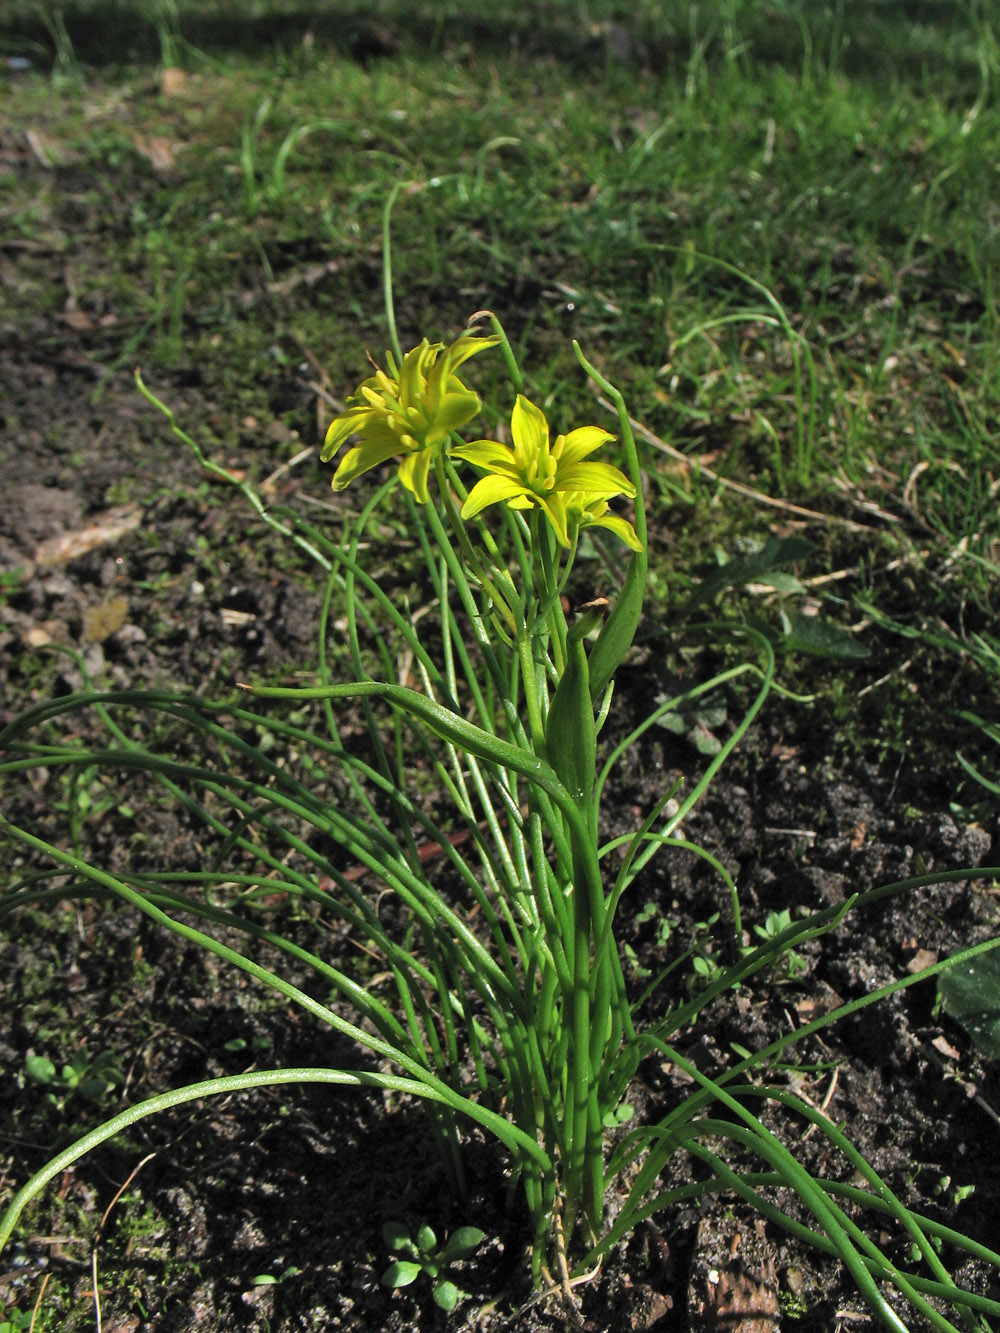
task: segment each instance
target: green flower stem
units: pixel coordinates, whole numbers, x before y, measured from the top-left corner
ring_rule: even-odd
[[[932,1243],[911,1212],[896,1196],[845,1135],[820,1111],[785,1089],[763,1085],[736,1085],[729,1088],[731,1096],[763,1098],[786,1106],[821,1129],[826,1138],[837,1147],[865,1180],[887,1210],[900,1224],[920,1251],[921,1256],[939,1281],[946,1285],[955,1286]]]
[[[480,556],[468,537],[468,521],[463,519],[455,504],[455,495],[463,503],[468,494],[464,481],[447,452],[436,454],[435,464],[443,470],[437,473],[442,501],[445,505],[448,522],[459,543],[472,571],[479,577],[482,567]],[[513,607],[521,607],[521,595],[491,531],[481,522],[476,522],[475,531],[485,550],[492,568],[492,577],[499,578],[510,597]],[[524,586],[529,589],[532,585],[531,562],[516,525],[511,530],[518,539],[514,543],[516,564],[521,573]],[[453,435],[452,440],[464,443],[459,435]]]
[[[479,717],[486,730],[497,731],[496,711],[488,704],[473,667],[451,604],[447,559],[432,552],[424,525],[416,521],[415,526],[440,604],[446,687],[451,697],[458,697],[459,691],[455,663],[456,656]],[[509,882],[530,883],[530,873],[524,855],[524,841],[519,832],[516,797],[508,789],[504,773],[500,769],[496,775],[506,800],[511,803],[517,819],[509,820],[510,841],[503,835],[494,806],[487,792],[485,779],[477,760],[451,747],[455,782],[464,794],[466,769],[469,774],[492,837],[492,855],[499,859]],[[446,782],[458,808],[465,813],[471,824],[475,823],[466,797],[445,777]],[[482,862],[484,873],[495,883],[496,879],[490,857],[483,857]],[[508,696],[517,698],[516,689],[511,689]],[[416,507],[411,500],[411,511],[417,516]],[[333,705],[327,700],[325,708]],[[518,858],[516,867],[512,856]]]
[[[918,1295],[917,1285],[882,1253],[836,1204],[821,1184],[806,1175],[808,1195],[803,1193],[804,1182],[788,1179],[788,1164],[792,1155],[774,1151],[774,1146],[759,1134],[729,1121],[707,1119],[697,1122],[699,1136],[713,1135],[742,1144],[776,1165],[785,1186],[793,1189],[817,1219],[821,1229],[817,1234],[805,1227],[806,1235],[822,1237],[824,1241],[818,1247],[840,1260],[851,1273],[861,1294],[884,1326],[896,1333],[910,1333],[879,1289],[876,1282],[890,1282],[942,1333],[958,1333],[955,1326]],[[723,1160],[699,1143],[687,1142],[683,1145],[695,1156],[703,1161],[735,1192],[748,1200],[762,1197],[746,1188],[738,1175]],[[762,1213],[782,1225],[782,1214],[765,1206]],[[859,1241],[862,1248],[856,1248],[852,1241]]]
[[[499,345],[516,394],[522,393],[524,387],[523,378],[510,342],[505,330],[500,320],[492,311],[483,310],[476,313],[470,322],[474,322],[482,317],[488,318],[495,333],[500,339]]]
[[[572,960],[568,948],[572,935],[572,903],[568,901],[563,891],[564,885],[556,880],[547,863],[545,844],[546,827],[539,812],[531,816],[530,833],[533,864],[539,868],[535,878],[534,893],[544,932],[544,947],[551,954],[552,964],[558,973],[561,990],[567,994],[572,988]],[[564,842],[561,829],[555,829],[559,836],[555,848],[559,864],[572,865],[572,854]],[[550,830],[556,827],[555,820],[547,822]]]
[[[456,554],[446,528],[433,505],[426,505],[421,511],[426,517],[435,541],[447,563],[449,573],[458,593],[465,613],[474,629],[477,644],[482,654],[504,710],[506,722],[512,735],[517,736],[523,734],[514,701],[510,697],[510,686],[491,640],[485,629],[483,618],[461,563]],[[501,600],[501,605],[513,611],[506,601]]]
[[[281,699],[293,702],[309,699],[379,698],[419,718],[436,734],[482,759],[522,775],[548,794],[564,813],[576,813],[574,803],[551,767],[531,750],[504,740],[467,721],[464,717],[409,687],[376,681],[362,681],[340,685],[290,688],[246,684],[239,687],[255,697]]]
[[[402,363],[403,357],[396,324],[392,277],[391,218],[392,210],[400,192],[407,183],[401,179],[392,186],[383,209],[382,220],[382,258],[383,280],[383,299],[390,344],[398,365]]]
[[[523,690],[528,721],[528,732],[532,749],[536,755],[546,756],[545,731],[534,651],[535,640],[519,628],[516,643],[517,652],[520,663],[521,685]]]
[[[580,883],[577,879],[574,888],[574,906],[577,914],[574,925],[573,986],[571,997],[571,1028],[568,1058],[568,1077],[565,1113],[567,1152],[563,1175],[563,1223],[567,1237],[572,1236],[582,1199],[586,1198],[585,1209],[590,1205],[590,1193],[587,1187],[589,1136],[588,1128],[589,1102],[593,1080],[590,1059],[590,1028],[591,1012],[589,979],[590,957],[590,933],[587,926],[586,894],[580,892]]]
[[[424,721],[434,732],[472,755],[522,775],[553,801],[566,823],[573,857],[579,848],[591,848],[585,860],[586,872],[583,886],[593,920],[603,927],[603,891],[594,838],[589,822],[551,767],[534,753],[490,734],[421,694],[404,686],[369,681],[337,686],[311,687],[292,689],[251,685],[241,687],[258,697],[296,701],[312,698],[338,699],[378,697]],[[576,881],[575,895],[579,895],[580,881]],[[553,826],[550,830],[556,838],[559,831]]]
[[[561,677],[565,668],[567,626],[560,599],[560,587],[553,561],[552,541],[549,532],[549,523],[542,523],[542,511],[536,506],[530,514],[531,547],[541,558],[542,580],[543,588],[537,611],[533,612],[532,623],[546,623],[556,677]]]
[[[491,557],[492,569],[488,570],[469,539],[468,525],[461,517],[451,496],[451,486],[457,479],[444,454],[437,452],[434,461],[437,480],[449,527],[457,542],[467,566],[501,615],[507,631],[512,633],[523,616],[523,600],[508,572],[499,562],[499,554],[489,534],[480,526],[486,548]],[[446,537],[447,549],[453,553],[448,562],[451,575],[457,585],[469,586],[465,570],[460,562],[454,557],[453,544]],[[432,506],[427,506],[427,513],[435,538],[440,546],[446,530]]]
[[[443,1101],[464,1113],[495,1135],[515,1154],[533,1158],[543,1170],[551,1170],[551,1162],[544,1150],[535,1140],[504,1118],[461,1095],[396,1047],[349,1022],[287,981],[204,933],[170,917],[119,879],[14,825],[0,811],[0,830],[88,880],[108,889],[159,924],[193,942],[252,976],[370,1051],[398,1065],[435,1100]]]
[[[851,1238],[852,1224],[815,1183],[809,1174],[771,1132],[722,1086],[701,1072],[696,1065],[666,1043],[655,1042],[657,1049],[693,1079],[749,1128],[748,1140],[756,1151],[779,1170],[789,1185],[815,1216],[822,1230],[833,1242],[842,1261],[849,1270],[863,1297],[895,1333],[909,1333],[881,1295],[871,1273]],[[731,1122],[696,1120],[687,1124],[685,1137],[708,1133],[727,1134],[734,1128]]]

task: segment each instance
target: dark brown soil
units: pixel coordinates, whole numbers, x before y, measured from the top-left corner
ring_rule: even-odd
[[[568,1314],[557,1299],[535,1300],[525,1280],[524,1219],[505,1210],[503,1154],[472,1134],[466,1146],[472,1198],[465,1212],[450,1200],[420,1108],[381,1095],[287,1089],[181,1108],[148,1121],[62,1175],[32,1211],[0,1274],[1,1298],[30,1311],[44,1274],[53,1274],[67,1330],[94,1326],[89,1247],[117,1192],[97,1248],[104,1330],[134,1333],[184,1333],[188,1330],[481,1329],[485,1333],[566,1327]],[[54,648],[76,648],[94,682],[114,688],[165,684],[217,697],[246,675],[289,676],[309,664],[318,603],[308,567],[260,528],[237,495],[207,480],[140,399],[125,371],[103,377],[114,352],[95,319],[87,333],[41,311],[26,333],[23,320],[0,322],[0,350],[5,360],[3,504],[0,508],[0,571],[21,570],[0,610],[4,722],[30,702],[80,687],[81,667]],[[115,907],[74,904],[69,883],[62,904],[6,920],[0,950],[2,984],[0,1190],[7,1196],[78,1130],[128,1103],[183,1083],[260,1065],[358,1064],[358,1056],[199,951]],[[911,873],[1000,862],[997,819],[951,812],[957,778],[951,755],[914,767],[892,750],[880,763],[862,757],[813,706],[774,700],[684,830],[736,875],[748,929],[781,908],[814,909]],[[824,1071],[775,1074],[825,1108],[906,1202],[995,1245],[1000,1182],[996,1073],[936,1009],[934,986],[925,983],[811,1041],[798,1057]],[[645,1225],[578,1295],[586,1328],[638,1330],[856,1327],[862,1307],[850,1284],[829,1264],[724,1198]],[[996,890],[987,886],[934,887],[851,915],[834,934],[803,948],[800,976],[766,975],[721,1002],[680,1047],[709,1070],[732,1060],[732,1043],[756,1048],[793,1026],[903,974],[927,952],[936,958],[996,932]],[[636,991],[718,912],[724,938],[729,900],[705,862],[677,852],[636,886],[621,922]],[[424,1283],[392,1295],[378,1284],[387,1257],[379,1229],[386,1219],[432,1223],[440,1236],[471,1222],[489,1239],[460,1277],[470,1297],[452,1319],[439,1314]],[[176,811],[140,803],[122,827],[114,810],[85,820],[84,835],[109,864],[135,847],[160,864],[194,864],[203,852]],[[676,774],[696,772],[700,759],[685,739],[654,729],[637,749],[604,813],[608,828],[630,829]],[[226,442],[220,461],[261,476],[272,470],[268,442],[252,420],[232,419],[190,370],[162,389],[186,422],[205,423]],[[52,1101],[22,1074],[30,1052],[61,1060],[108,1049],[127,1082],[93,1107],[79,1096]],[[621,675],[609,732],[622,734],[671,683],[662,642],[654,637]],[[257,377],[262,407],[314,443],[315,401],[303,373]],[[65,839],[64,788],[46,774],[6,795],[7,809]],[[650,1060],[641,1070],[634,1102],[644,1121],[653,1121],[686,1092],[675,1068]],[[312,461],[279,481],[278,500],[328,499],[327,483]],[[96,524],[115,534],[74,555],[45,543]],[[56,281],[61,259],[40,249],[24,256],[37,282]],[[827,1151],[813,1138],[799,1143],[804,1160],[820,1171]],[[711,654],[702,650],[687,662],[688,680],[708,673]],[[2,851],[5,880],[22,869],[20,851]],[[877,679],[884,659],[858,668],[858,688]],[[775,1130],[794,1143],[800,1129],[773,1116]],[[678,980],[658,1004],[684,993]]]

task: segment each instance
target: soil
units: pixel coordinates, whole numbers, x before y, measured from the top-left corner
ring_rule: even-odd
[[[569,1315],[558,1297],[535,1298],[526,1282],[524,1219],[505,1208],[503,1154],[472,1133],[465,1144],[471,1196],[467,1213],[450,1201],[423,1113],[407,1101],[352,1092],[285,1089],[177,1108],[139,1126],[66,1171],[32,1210],[0,1273],[0,1298],[29,1311],[49,1274],[66,1330],[94,1326],[90,1245],[95,1243],[105,1331],[475,1329],[488,1333],[565,1328]],[[219,697],[241,676],[295,679],[308,668],[318,609],[310,568],[257,524],[238,495],[206,478],[137,395],[96,310],[84,321],[41,309],[31,318],[0,321],[6,380],[0,572],[19,571],[0,592],[3,722],[32,702],[79,688],[85,672],[104,687],[168,686]],[[186,1082],[260,1065],[357,1064],[357,1056],[196,949],[118,907],[76,901],[67,883],[65,900],[6,920],[0,950],[3,994],[0,1191],[9,1195],[63,1143],[128,1103]],[[944,750],[917,763],[847,745],[823,707],[774,699],[684,829],[736,876],[748,930],[781,909],[815,909],[909,874],[1000,862],[997,816],[954,809],[955,759]],[[997,1072],[936,1007],[934,984],[921,984],[811,1040],[797,1056],[807,1068],[775,1073],[830,1114],[905,1202],[994,1245],[1000,1184]],[[721,1198],[646,1223],[577,1295],[583,1327],[594,1329],[848,1329],[866,1317],[853,1285],[830,1263],[728,1199]],[[996,933],[997,898],[988,881],[887,898],[802,950],[798,974],[760,975],[679,1040],[683,1052],[708,1070],[733,1060],[733,1044],[752,1048],[929,960]],[[262,478],[273,468],[273,439],[315,441],[314,367],[260,372],[255,411],[229,412],[190,365],[159,387],[184,422],[203,423],[224,440],[220,462]],[[636,992],[719,912],[718,939],[729,922],[728,898],[707,863],[680,851],[653,863],[622,926]],[[459,1275],[468,1297],[453,1317],[438,1312],[423,1281],[393,1294],[378,1283],[388,1258],[379,1228],[389,1218],[432,1223],[440,1236],[472,1222],[488,1239]],[[80,821],[91,854],[111,865],[134,852],[180,867],[204,855],[181,816],[127,789]],[[654,728],[636,749],[603,814],[609,827],[631,829],[676,774],[694,774],[703,762],[688,738]],[[645,643],[621,673],[608,735],[624,734],[671,685],[678,665],[648,628]],[[30,1053],[63,1059],[109,1050],[125,1081],[94,1103],[35,1084],[23,1074]],[[8,811],[65,842],[69,794],[45,772],[5,795]],[[652,1059],[641,1068],[633,1103],[643,1121],[655,1121],[686,1093],[678,1069]],[[277,502],[338,504],[313,458],[275,482]],[[4,281],[59,287],[63,259],[39,244]],[[827,1148],[775,1114],[773,1127],[819,1170]],[[709,673],[714,651],[702,646],[683,659],[689,682]],[[858,691],[894,663],[890,644],[855,677]],[[22,852],[0,851],[5,879],[23,871]],[[985,1276],[970,1267],[960,1275],[982,1290]],[[675,1180],[695,1169],[678,1160]],[[684,994],[679,979],[663,1000]]]

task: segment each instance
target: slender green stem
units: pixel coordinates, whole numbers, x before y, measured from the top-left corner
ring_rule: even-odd
[[[88,1152],[119,1135],[145,1117],[194,1101],[217,1095],[238,1093],[259,1088],[295,1084],[323,1083],[335,1086],[377,1088],[411,1095],[430,1101],[447,1102],[447,1094],[426,1086],[422,1081],[388,1074],[356,1071],[304,1067],[256,1071],[208,1080],[162,1093],[126,1109],[79,1139],[52,1159],[15,1194],[0,1219],[0,1251],[9,1239],[24,1208],[50,1183]]]
[[[492,311],[484,310],[479,312],[472,318],[487,317],[500,340],[499,344],[511,381],[516,393],[522,393],[524,386],[523,378],[512,347],[507,334],[500,320]]]
[[[383,210],[382,221],[383,300],[390,344],[398,365],[403,359],[396,323],[392,275],[391,220],[392,209],[405,182],[398,179],[391,188]]]

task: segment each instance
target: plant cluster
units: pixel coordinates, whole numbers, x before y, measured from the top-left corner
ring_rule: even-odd
[[[1000,1269],[1000,1254],[908,1209],[827,1116],[768,1075],[789,1049],[819,1028],[945,968],[945,962],[861,997],[710,1075],[683,1053],[707,1006],[763,969],[794,964],[796,947],[828,932],[865,901],[950,877],[937,874],[892,885],[796,920],[777,912],[746,946],[736,886],[721,863],[683,837],[682,825],[761,708],[773,683],[774,655],[768,635],[748,626],[742,632],[755,657],[658,704],[630,734],[600,751],[616,675],[639,626],[647,573],[647,533],[639,455],[624,398],[574,344],[580,370],[616,406],[624,469],[593,457],[613,437],[588,423],[556,432],[530,394],[501,321],[486,311],[450,345],[423,340],[403,355],[388,300],[391,351],[330,426],[323,457],[337,460],[335,490],[394,460],[397,465],[337,536],[264,504],[246,483],[237,482],[263,519],[313,558],[327,575],[315,685],[296,689],[246,684],[242,698],[214,703],[154,691],[87,692],[38,704],[0,732],[1,772],[10,777],[42,767],[143,773],[200,824],[218,851],[204,870],[110,872],[0,814],[0,830],[74,876],[76,892],[118,899],[246,973],[377,1058],[381,1067],[263,1069],[179,1088],[128,1108],[60,1154],[18,1192],[0,1223],[1,1247],[28,1201],[80,1154],[161,1108],[220,1092],[306,1082],[407,1093],[426,1105],[456,1198],[464,1198],[461,1128],[471,1120],[504,1146],[528,1220],[531,1276],[565,1292],[645,1217],[720,1191],[734,1192],[773,1222],[840,1259],[885,1327],[902,1329],[901,1298],[939,1329],[985,1328],[1000,1304],[957,1284],[940,1252],[944,1246]],[[674,846],[700,854],[716,869],[730,910],[710,949],[677,956],[637,997],[625,981],[616,928],[652,858]],[[736,680],[753,681],[752,701],[689,791],[666,789],[636,829],[606,840],[599,834],[601,801],[622,759],[649,728],[721,694]],[[422,558],[434,614],[417,618],[369,575],[363,551],[391,494],[402,507]],[[301,946],[254,908],[278,892],[335,913],[381,965],[379,979]],[[691,1079],[691,1093],[659,1121],[629,1128],[629,1091],[642,1058],[656,1054]],[[508,439],[462,437],[482,409],[466,364],[491,350],[504,357],[513,398]],[[440,1249],[432,1232],[400,1243],[393,1285],[428,1272],[441,1305],[459,1295],[440,1285],[440,1267],[473,1251],[471,1228]],[[216,752],[211,764],[156,754],[136,738],[136,711],[172,719]],[[822,1177],[805,1170],[761,1109],[815,1128],[840,1166]],[[254,958],[254,942],[265,942],[312,971],[331,997],[325,1003]],[[696,984],[660,1018],[644,1022],[644,1001],[688,963]],[[580,598],[574,564],[583,549],[603,559],[610,594]],[[343,617],[353,680],[334,680],[326,656],[336,609]],[[67,894],[29,876],[4,894],[3,911]],[[105,749],[90,749],[73,734],[72,718],[94,710],[109,736]],[[697,1181],[670,1188],[660,1178],[678,1152],[701,1163]],[[251,727],[310,759],[297,768],[247,739]],[[358,866],[398,902],[403,925],[387,924]],[[363,748],[341,728],[342,704],[359,704],[368,727]],[[322,728],[287,719],[275,706],[319,703]],[[200,458],[202,453],[139,379],[139,387]],[[430,804],[413,790],[417,769],[436,794]],[[70,719],[70,735],[52,743],[52,723]],[[914,1263],[897,1260],[900,1236],[913,1248]],[[337,769],[336,795],[316,774]],[[964,950],[964,962],[995,943]]]

